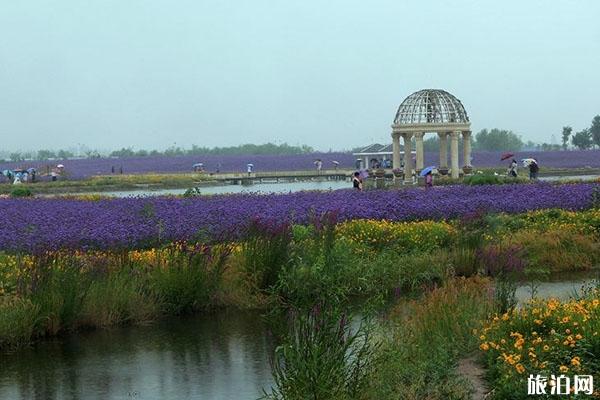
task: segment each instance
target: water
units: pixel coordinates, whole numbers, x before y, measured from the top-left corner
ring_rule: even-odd
[[[549,280],[535,283],[535,293],[537,298],[547,298],[554,297],[562,300],[566,300],[576,295],[581,295],[582,288],[592,283],[599,274],[592,272],[583,272],[577,273],[572,272],[570,273],[565,273],[552,276]],[[531,299],[532,289],[531,285],[523,284],[517,288],[515,295],[519,303],[523,304]]]
[[[342,180],[326,180],[320,181],[316,180],[312,181],[303,181],[276,183],[261,183],[249,185],[228,185],[206,186],[198,188],[202,194],[208,195],[219,194],[252,193],[260,192],[265,194],[272,193],[285,193],[309,190],[327,191],[329,190],[348,189],[352,188],[351,182]],[[182,195],[187,190],[183,188],[176,189],[157,189],[155,190],[147,189],[119,191],[94,192],[91,194],[98,194],[115,197],[148,196],[171,195]],[[580,175],[578,176],[550,176],[540,177],[540,181],[556,182],[564,180],[583,179],[581,180],[596,179],[600,177],[596,175]]]
[[[272,346],[265,326],[257,312],[221,312],[212,315],[170,319],[148,326],[119,328],[75,334],[40,342],[31,348],[12,354],[0,354],[0,399],[99,399],[114,400],[189,399],[234,400],[257,399],[261,394],[261,388],[268,388],[272,382],[269,363]]]
[[[177,399],[245,400],[256,399],[273,383],[269,363],[274,346],[265,324],[257,312],[221,311],[208,315],[168,319],[149,326],[124,327],[80,333],[41,341],[30,348],[11,354],[0,354],[0,399],[37,399],[52,400],[75,399],[132,400]],[[538,296],[567,299],[585,283],[591,281],[594,275],[590,273],[572,274],[554,275],[550,281],[541,283],[538,288]],[[524,285],[516,291],[521,305],[531,297],[528,287]]]
[[[199,189],[202,194],[210,195],[215,194],[252,193],[260,192],[261,193],[285,193],[309,190],[317,190],[322,191],[342,189],[352,189],[352,183],[348,181],[335,181],[337,180],[325,181],[303,181],[280,183],[264,183],[249,185],[225,185],[200,187]],[[187,189],[177,189],[140,190],[124,191],[117,191],[99,192],[99,194],[116,197],[141,196],[176,195],[182,195]]]
[[[543,176],[539,177],[539,180],[543,181],[554,182],[566,181],[577,180],[595,180],[599,178],[600,178],[600,176],[598,175],[567,175],[565,176]]]

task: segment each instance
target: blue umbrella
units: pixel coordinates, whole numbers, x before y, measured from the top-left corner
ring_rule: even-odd
[[[429,167],[424,168],[420,173],[419,175],[423,177],[432,172],[437,167],[433,166],[429,166]]]
[[[198,167],[202,167],[205,165],[202,163],[196,163],[191,166],[195,168]]]

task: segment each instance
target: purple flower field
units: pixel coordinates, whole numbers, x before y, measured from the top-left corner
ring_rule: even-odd
[[[190,198],[127,198],[92,201],[36,198],[32,199],[0,199],[0,213],[3,217],[0,226],[0,249],[10,251],[39,251],[62,248],[87,248],[110,249],[147,247],[174,240],[225,240],[239,238],[250,221],[307,223],[312,215],[319,215],[328,211],[337,212],[339,221],[355,219],[386,219],[396,221],[455,218],[479,210],[514,213],[537,209],[556,208],[575,210],[588,208],[591,204],[591,194],[600,184],[580,184],[556,185],[539,183],[527,185],[446,186],[426,190],[422,188],[359,192],[348,190],[325,192],[301,192],[278,195],[247,194]]]
[[[112,166],[118,174],[120,167],[125,174],[163,173],[178,173],[191,172],[193,164],[200,162],[205,163],[205,169],[209,172],[215,172],[218,166],[221,172],[245,172],[247,163],[253,163],[256,171],[308,170],[315,168],[313,161],[318,158],[323,159],[323,169],[333,168],[333,161],[338,161],[341,168],[353,168],[355,159],[350,153],[315,153],[311,154],[286,156],[282,155],[215,156],[186,156],[168,157],[164,156],[127,158],[119,159],[111,158],[52,161],[32,161],[16,163],[0,163],[0,170],[7,169],[35,167],[42,173],[59,163],[64,164],[66,173],[69,179],[81,179],[96,175],[110,175]],[[568,168],[578,168],[587,167],[600,168],[600,150],[595,150],[583,151],[520,152],[515,155],[517,159],[533,157],[539,161],[541,167]],[[508,161],[500,161],[501,152],[473,152],[473,166],[478,167],[508,167]],[[425,154],[425,165],[438,165],[438,152],[429,152]],[[460,165],[464,164],[461,159]]]

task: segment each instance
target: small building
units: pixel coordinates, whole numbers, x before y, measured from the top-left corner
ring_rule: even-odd
[[[392,144],[384,145],[377,143],[365,147],[357,152],[353,153],[356,158],[357,165],[360,160],[361,166],[355,165],[357,169],[366,168],[375,168],[374,164],[378,163],[385,168],[392,168],[393,152],[393,148]],[[412,155],[416,155],[416,151],[412,151]],[[404,153],[402,150],[401,152],[402,156]]]

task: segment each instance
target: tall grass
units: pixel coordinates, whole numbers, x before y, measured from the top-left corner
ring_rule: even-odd
[[[230,250],[228,246],[219,246],[211,247],[200,245],[191,247],[176,244],[166,249],[159,260],[159,264],[151,270],[149,277],[149,288],[157,297],[160,305],[168,314],[183,314],[205,309],[211,305],[218,289],[226,266],[226,260]]]
[[[428,292],[421,301],[411,301],[407,303],[400,303],[390,315],[387,337],[380,351],[386,355],[385,362],[370,378],[371,385],[363,394],[365,399],[432,399],[467,399],[469,395],[469,387],[454,371],[459,359],[477,348],[477,342],[472,332],[492,309],[490,282],[486,279],[475,277],[470,279],[460,278],[452,279],[446,285]]]
[[[265,398],[275,400],[301,400],[305,399],[326,400],[355,400],[367,385],[367,380],[375,365],[377,344],[372,339],[372,329],[367,323],[354,327],[346,314],[329,305],[317,305],[311,310],[294,310],[290,315],[290,327],[283,344],[276,349],[272,364],[272,368],[275,383],[269,394],[265,393]]]
[[[241,246],[243,261],[243,267],[248,276],[255,284],[258,289],[265,291],[271,288],[277,283],[279,276],[281,270],[287,265],[289,258],[291,235],[291,230],[289,224],[285,223],[280,224],[264,223],[258,220],[255,220],[250,223]]]

